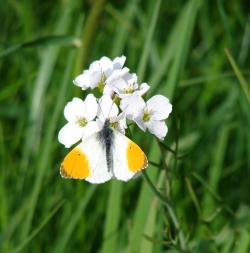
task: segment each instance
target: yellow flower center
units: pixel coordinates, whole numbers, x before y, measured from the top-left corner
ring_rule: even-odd
[[[104,73],[102,73],[101,78],[97,86],[98,89],[100,93],[103,93],[104,88],[106,80],[107,79]]]
[[[126,88],[123,89],[123,92],[126,94],[132,94],[134,91],[134,86],[133,88],[134,84],[133,82],[132,84],[131,84]]]
[[[119,123],[116,121],[112,122],[110,122],[110,127],[114,129],[118,129]]]
[[[81,118],[80,116],[78,119],[77,117],[76,124],[79,125],[81,127],[85,127],[87,125],[88,121],[84,118],[83,117]]]
[[[149,110],[145,110],[142,118],[144,122],[146,122],[150,120],[151,116]]]

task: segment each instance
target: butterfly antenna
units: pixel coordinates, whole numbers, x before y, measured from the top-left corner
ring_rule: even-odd
[[[100,98],[96,100],[98,101],[98,103],[97,103],[99,108],[100,108],[101,113],[104,119],[105,119],[105,116],[100,105],[99,100],[100,102]]]
[[[100,109],[102,115],[105,121],[108,119],[111,112],[112,108],[115,103],[112,99],[112,104],[108,113],[108,115],[106,118],[102,110],[101,106],[99,102],[100,99],[98,99],[98,105]]]
[[[112,98],[112,104],[109,111],[108,115],[108,119],[111,112],[112,108],[115,103]]]

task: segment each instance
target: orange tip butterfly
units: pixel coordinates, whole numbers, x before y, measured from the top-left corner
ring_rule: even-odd
[[[88,137],[66,155],[60,167],[60,173],[62,177],[74,179],[84,179],[89,182],[95,184],[103,183],[113,178],[123,181],[127,181],[134,177],[143,169],[147,167],[148,161],[146,156],[139,146],[124,135],[117,131],[111,128],[109,120],[106,120],[102,129],[98,132]]]

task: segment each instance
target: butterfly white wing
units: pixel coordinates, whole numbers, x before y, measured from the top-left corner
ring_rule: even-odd
[[[146,156],[139,146],[124,135],[119,132],[115,130],[114,131],[114,136],[112,148],[113,166],[113,171],[114,175],[118,180],[127,181],[134,177],[137,174],[148,165],[147,157]]]
[[[109,171],[107,167],[105,148],[100,141],[98,137],[98,133],[96,133],[87,138],[72,150],[68,154],[65,158],[61,166],[61,175],[66,178],[83,179],[91,183],[103,183],[111,179],[112,175]]]

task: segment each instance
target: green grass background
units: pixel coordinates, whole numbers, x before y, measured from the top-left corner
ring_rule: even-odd
[[[250,102],[249,81],[250,9],[248,1],[196,0],[181,1],[159,0],[84,1],[66,0],[47,1],[15,0],[1,1],[0,14],[1,25],[0,40],[0,241],[0,252],[84,252],[119,253],[197,252],[250,253]],[[162,146],[154,137],[135,128],[131,137],[142,146],[150,161],[146,175],[126,183],[112,181],[98,186],[82,181],[63,180],[59,174],[60,164],[67,151],[57,140],[57,133],[65,123],[63,112],[64,105],[75,96],[83,97],[87,95],[72,84],[72,80],[93,61],[105,55],[112,58],[124,54],[127,58],[126,66],[139,75],[139,79],[152,85],[149,96],[160,94],[168,96],[173,106],[173,112],[167,122],[170,130]]]

